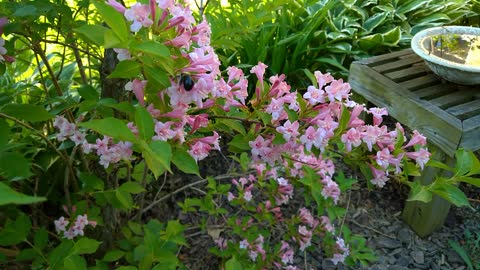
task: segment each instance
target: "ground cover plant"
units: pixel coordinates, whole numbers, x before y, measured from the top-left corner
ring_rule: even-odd
[[[480,163],[473,154],[461,150],[457,155],[458,164],[454,169],[430,160],[425,138],[417,132],[407,135],[399,123],[390,131],[382,122],[387,112],[380,108],[366,108],[352,100],[349,84],[322,71],[305,72],[312,83],[301,94],[288,84],[284,75],[265,76],[268,66],[259,61],[247,74],[234,65],[222,71],[220,61],[210,43],[211,28],[203,17],[198,22],[189,8],[172,1],[144,1],[126,6],[113,0],[107,1],[83,1],[74,6],[54,1],[0,4],[1,53],[0,144],[0,262],[10,268],[30,265],[35,269],[183,269],[194,268],[182,254],[191,247],[193,239],[186,237],[186,232],[193,230],[213,236],[209,252],[218,259],[215,266],[208,265],[203,269],[304,269],[309,262],[298,262],[296,255],[310,249],[320,249],[325,260],[352,265],[365,264],[374,259],[362,236],[352,235],[343,223],[346,211],[338,202],[356,180],[345,176],[336,164],[341,161],[360,170],[366,177],[371,188],[383,187],[392,178],[412,187],[412,199],[428,201],[433,193],[443,196],[459,206],[468,205],[467,197],[455,186],[460,181],[478,185],[475,175],[480,173]],[[209,155],[218,151],[226,154],[236,163],[235,170],[226,175],[204,175],[199,168]],[[419,173],[427,164],[455,171],[450,179],[441,178],[429,186],[420,186],[408,177]],[[174,201],[174,206],[166,200],[187,189],[197,190],[201,194]],[[154,208],[179,213],[168,220],[150,216]],[[198,224],[181,223],[180,212],[200,218]],[[173,190],[166,192],[163,187],[177,175],[181,176]],[[248,77],[252,78],[254,92],[248,93]],[[363,112],[370,116],[372,122],[366,122],[359,117]]]

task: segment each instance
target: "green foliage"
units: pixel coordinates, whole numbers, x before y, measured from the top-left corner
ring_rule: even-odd
[[[480,248],[480,232],[478,231],[471,232],[471,231],[467,229],[464,234],[464,239],[462,239],[461,244],[457,242],[450,240],[448,241],[450,246],[463,260],[466,264],[469,270],[476,270],[480,269],[480,258],[479,254]]]
[[[301,69],[329,71],[336,76],[347,77],[349,65],[355,59],[408,47],[410,40],[415,33],[427,28],[457,22],[461,18],[471,17],[475,15],[470,9],[473,2],[439,0],[377,1],[350,1],[330,0],[314,1],[308,0],[286,1],[231,1],[224,7],[219,1],[209,1],[204,13],[212,24],[212,42],[225,66],[234,65],[242,67],[251,67],[260,61],[268,65],[272,74],[283,73],[296,83],[296,87],[303,88],[307,79]]]
[[[462,182],[478,187],[480,187],[480,162],[474,152],[463,149],[459,149],[455,154],[455,167],[452,168],[445,164],[435,160],[431,160],[426,165],[442,169],[444,171],[449,172],[452,176],[448,178],[446,177],[438,176],[435,181],[428,185],[424,186],[417,182],[409,182],[411,189],[411,193],[408,199],[410,201],[421,201],[426,203],[431,201],[433,193],[443,198],[458,207],[465,206],[469,206],[471,207],[467,197],[457,186]]]

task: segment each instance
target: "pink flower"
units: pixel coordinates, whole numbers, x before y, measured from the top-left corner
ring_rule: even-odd
[[[381,136],[381,131],[379,127],[375,126],[367,125],[365,131],[361,133],[362,139],[367,145],[369,151],[372,151],[372,148],[375,143],[376,145],[377,139],[378,141],[380,134]]]
[[[377,152],[375,159],[378,165],[384,169],[385,170],[388,168],[390,161],[392,157],[388,148],[385,148],[380,151]]]
[[[126,10],[126,8],[120,3],[114,0],[108,0],[107,4],[111,6],[117,10],[119,12],[123,14]]]
[[[326,231],[331,232],[329,233],[334,233],[334,227],[331,222],[329,218],[326,216],[321,216],[320,218],[320,222]]]
[[[333,81],[335,79],[329,74],[331,73],[327,73],[323,74],[319,71],[315,71],[314,74],[315,77],[317,81],[318,87],[320,89],[321,89],[327,84]]]
[[[317,145],[321,145],[321,140],[323,140],[324,139],[320,137],[321,133],[318,133],[313,126],[309,126],[305,131],[305,132],[300,138],[301,143],[304,145],[305,145],[307,151],[310,151],[314,143],[317,147]]]
[[[389,180],[384,171],[377,169],[374,167],[370,165],[369,166],[371,169],[373,175],[373,179],[370,180],[372,184],[373,184],[381,188],[384,186],[385,186],[386,182]]]
[[[222,237],[217,238],[219,239],[214,240],[215,244],[217,244],[217,246],[218,246],[220,250],[225,250],[227,247],[227,240]]]
[[[314,218],[308,209],[304,208],[301,208],[300,210],[299,217],[302,223],[307,224],[312,228],[315,222]]]
[[[150,27],[153,23],[153,21],[149,18],[148,17],[150,14],[150,9],[149,5],[143,5],[139,3],[136,3],[124,12],[124,15],[127,20],[133,22],[130,27],[131,32],[137,32],[141,29],[142,25],[144,27]]]
[[[371,108],[367,111],[373,115],[373,124],[377,126],[380,125],[383,119],[382,116],[385,116],[389,114],[385,108]]]
[[[210,150],[212,149],[211,146],[203,142],[199,141],[197,141],[191,148],[188,152],[197,162],[201,160],[202,160],[208,156]]]
[[[251,68],[250,72],[255,74],[260,83],[260,85],[263,85],[263,81],[265,70],[268,66],[261,62],[257,62],[259,63],[255,66]]]
[[[247,249],[250,245],[246,239],[244,240],[242,240],[239,244],[240,249]]]
[[[422,148],[415,152],[407,152],[406,154],[408,158],[413,159],[416,161],[416,162],[421,168],[423,170],[425,164],[429,161],[431,153],[425,148]]]
[[[155,127],[154,128],[156,134],[153,138],[152,136],[152,140],[157,140],[166,141],[175,137],[176,136],[176,132],[171,129],[173,122],[169,122],[163,123],[159,121],[155,123]]]
[[[67,221],[62,215],[59,219],[54,221],[56,231],[58,232],[56,233],[64,232],[66,231],[66,227],[69,223],[68,219]]]
[[[315,105],[319,103],[323,103],[325,102],[325,98],[324,95],[325,91],[323,90],[318,89],[313,86],[309,86],[307,89],[307,91],[303,96],[303,98],[308,100],[310,104],[314,106]]]
[[[270,104],[268,104],[265,110],[268,113],[272,115],[272,122],[279,120],[284,113],[284,108],[283,106],[284,102],[282,99],[278,99],[272,98]]]
[[[282,263],[285,265],[293,263],[294,257],[294,252],[293,250],[288,243],[282,240],[281,242],[280,255],[279,253]]]
[[[340,190],[337,183],[331,180],[332,179],[328,176],[327,176],[321,181],[323,184],[323,186],[321,194],[325,199],[329,198],[329,197],[333,199],[334,203],[337,204],[339,199],[340,194]]]
[[[346,133],[342,134],[341,139],[342,142],[345,143],[346,151],[349,152],[352,150],[352,144],[354,147],[358,147],[362,142],[361,138],[361,134],[358,130],[354,128],[350,128]]]
[[[312,232],[307,229],[306,226],[300,225],[298,228],[299,237],[300,247],[300,251],[302,251],[302,252],[308,247],[311,245]]]
[[[260,135],[258,135],[256,139],[254,141],[250,141],[249,144],[249,145],[252,149],[251,150],[252,155],[255,156],[264,156],[271,151],[270,145],[271,141],[270,140],[266,140]]]
[[[250,202],[252,198],[252,194],[251,191],[245,191],[244,195],[243,196],[244,199],[248,202]]]
[[[335,249],[338,251],[336,252],[335,252],[332,259],[330,260],[332,261],[334,265],[336,265],[340,262],[344,262],[344,260],[348,257],[349,253],[349,247],[347,246],[346,245],[343,239],[339,238],[337,238]]]
[[[130,52],[129,53],[128,49],[123,49],[116,48],[112,49],[117,53],[117,58],[119,61],[128,60],[132,58]]]
[[[146,105],[145,104],[145,102],[144,98],[145,94],[144,92],[147,82],[146,80],[141,81],[136,79],[131,82],[129,82],[125,85],[125,89],[128,91],[133,91],[137,99],[142,106]]]
[[[276,128],[276,129],[279,133],[283,134],[283,138],[287,141],[291,140],[289,139],[291,138],[295,138],[300,134],[298,131],[299,125],[298,121],[291,123],[288,119],[283,125]]]
[[[330,102],[334,102],[336,100],[340,101],[343,99],[347,99],[351,88],[349,84],[343,82],[343,79],[338,79],[340,80],[335,80],[331,82],[329,86],[325,87],[325,91],[328,97]]]
[[[162,9],[172,8],[174,5],[174,0],[156,0],[156,3],[157,1],[159,7]]]
[[[404,146],[401,148],[405,148],[416,145],[424,146],[427,144],[426,137],[425,137],[416,130],[414,130],[413,133],[413,135],[409,142]]]

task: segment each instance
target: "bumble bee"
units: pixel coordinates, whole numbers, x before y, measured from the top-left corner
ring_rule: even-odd
[[[194,86],[194,82],[189,74],[182,74],[180,78],[180,85],[184,85],[183,86],[186,91],[191,91]]]

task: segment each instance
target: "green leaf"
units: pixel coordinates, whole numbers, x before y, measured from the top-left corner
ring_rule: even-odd
[[[125,191],[125,192],[133,194],[138,194],[146,191],[144,187],[142,187],[139,183],[129,181],[131,182],[126,182],[122,184],[119,188],[119,190]]]
[[[393,45],[395,45],[400,41],[401,37],[401,29],[398,25],[397,27],[382,34],[384,42]]]
[[[430,189],[430,191],[438,195],[458,207],[466,206],[470,206],[468,199],[464,193],[457,187],[454,185],[450,183],[437,179],[432,185]]]
[[[195,174],[199,176],[200,176],[199,169],[198,165],[195,160],[185,149],[176,147],[178,148],[174,148],[173,154],[172,157],[172,162],[177,168],[186,173],[191,174]]]
[[[455,169],[443,163],[433,159],[431,159],[427,162],[426,166],[440,168],[449,171],[453,172],[454,170]]]
[[[380,34],[372,34],[374,35],[365,36],[359,39],[358,42],[359,47],[363,50],[368,51],[382,45],[383,41],[383,36]]]
[[[375,14],[371,17],[367,19],[363,25],[364,29],[368,32],[370,32],[378,26],[381,25],[389,14],[390,13],[384,12],[380,13],[377,13]]]
[[[102,242],[97,241],[93,239],[90,239],[86,237],[82,237],[84,238],[81,238],[75,243],[70,252],[71,256],[72,255],[92,254],[95,253]]]
[[[133,266],[122,266],[115,269],[116,270],[137,270],[137,267]]]
[[[22,17],[37,16],[39,15],[39,11],[38,10],[35,6],[30,5],[26,5],[18,8],[17,8],[12,16],[17,17]]]
[[[348,72],[348,69],[343,66],[337,59],[329,57],[319,57],[321,58],[317,58],[314,60],[315,62],[324,63],[331,65],[343,71]]]
[[[432,0],[412,0],[410,1],[405,1],[403,5],[399,5],[396,12],[399,14],[404,14],[418,9],[422,6],[426,6]]]
[[[152,117],[150,113],[142,106],[138,106],[136,109],[135,114],[135,123],[138,129],[139,133],[139,137],[147,142],[150,142],[154,134],[154,122]]]
[[[109,262],[113,262],[117,261],[125,255],[125,252],[120,250],[109,250],[104,256],[102,260],[102,261]]]
[[[90,192],[95,190],[98,191],[104,190],[104,184],[103,180],[92,174],[90,174],[83,172],[79,172],[77,176],[78,176],[78,178],[82,183],[82,189],[87,192]]]
[[[448,240],[449,245],[450,245],[455,252],[460,256],[467,265],[467,266],[469,270],[473,270],[474,268],[469,256],[465,249],[456,242],[452,241],[453,240]]]
[[[47,199],[44,197],[39,197],[29,196],[18,192],[12,189],[7,185],[1,182],[0,183],[0,207],[1,205],[12,204],[29,204],[41,202],[45,201]]]
[[[79,124],[79,126],[94,130],[99,133],[119,140],[132,142],[136,142],[137,139],[124,122],[118,119],[112,117],[108,117],[103,119],[95,119],[88,122],[84,122]]]
[[[30,171],[30,167],[31,165],[29,161],[22,155],[18,153],[14,152],[0,152],[0,175],[5,175],[9,180],[14,181],[23,179],[27,178],[33,174]]]
[[[71,255],[73,256],[68,256],[64,261],[64,265],[65,269],[72,270],[86,270],[87,268],[87,264],[86,260],[82,257],[78,255]]]
[[[1,119],[0,120],[0,151],[8,143],[10,135],[10,127],[6,121],[7,120]]]
[[[89,85],[82,85],[79,89],[78,87],[78,91],[80,95],[80,96],[86,100],[92,100],[96,101],[99,100],[100,96],[96,89]]]
[[[416,181],[412,183],[412,185],[411,190],[408,198],[407,201],[420,201],[426,203],[430,202],[432,198],[432,194],[428,189],[426,186],[424,186],[417,181]]]
[[[158,89],[165,89],[170,86],[170,80],[165,71],[157,66],[153,66],[149,65],[145,64],[147,65],[144,65],[144,72],[146,77],[148,81],[148,85],[151,85],[152,89],[154,89],[158,92]],[[148,86],[146,87],[149,88]]]
[[[458,181],[464,182],[477,187],[480,187],[480,178],[469,177],[465,176],[461,176],[461,177],[454,178]]]
[[[48,261],[50,265],[51,269],[58,269],[57,266],[63,266],[63,262],[65,259],[69,254],[73,246],[73,242],[71,241],[62,241],[53,251],[49,253],[48,257]]]
[[[132,197],[129,192],[122,190],[118,189],[116,190],[115,191],[115,196],[121,204],[123,208],[128,209],[129,209],[133,208],[133,204],[134,204]]]
[[[138,77],[138,76],[141,72],[141,64],[134,60],[124,60],[119,62],[115,69],[108,77],[109,78],[122,78],[129,79]]]
[[[227,126],[231,129],[243,135],[246,135],[245,127],[243,126],[242,122],[238,121],[239,120],[223,119],[216,119],[217,123],[221,123]]]
[[[157,178],[166,170],[170,171],[170,164],[172,156],[172,152],[171,147],[167,142],[161,141],[153,141],[149,144],[142,140],[141,143],[142,153],[150,170],[154,173],[155,177]]]
[[[104,34],[104,42],[103,47],[106,48],[127,48],[127,43],[123,41],[110,29],[108,29]]]
[[[83,26],[76,28],[72,30],[77,33],[86,41],[94,44],[98,46],[100,46],[104,45],[104,37],[107,31],[111,31],[109,29],[100,25],[83,25]]]
[[[235,256],[232,257],[232,258],[225,263],[225,269],[228,270],[243,270],[244,268],[241,263],[237,260]]]
[[[153,41],[141,41],[143,42],[138,42],[133,44],[130,48],[134,50],[137,50],[146,54],[163,58],[169,58],[170,56],[170,52],[168,48],[164,45],[160,43]]]
[[[182,224],[176,220],[171,220],[167,222],[167,227],[165,231],[160,238],[163,240],[172,242],[176,244],[182,245],[186,245],[186,241],[183,235],[185,228]]]
[[[112,30],[121,41],[128,42],[131,35],[122,13],[119,12],[112,7],[108,5],[102,1],[95,0],[93,3],[97,9],[97,11],[101,14],[102,18]]]
[[[34,244],[37,249],[42,250],[45,248],[48,242],[48,231],[43,227],[42,227],[35,233],[34,240]]]
[[[455,169],[455,176],[462,176],[468,173],[472,167],[472,163],[473,163],[472,157],[469,153],[469,152],[463,149],[460,149],[456,151],[455,156],[456,160]]]
[[[7,104],[2,108],[1,112],[21,120],[32,122],[39,122],[48,120],[54,117],[46,111],[42,106],[30,104]]]
[[[31,222],[28,216],[21,212],[15,221],[8,220],[4,226],[2,231],[0,231],[0,246],[9,246],[18,244],[25,240],[26,240],[32,226]]]

